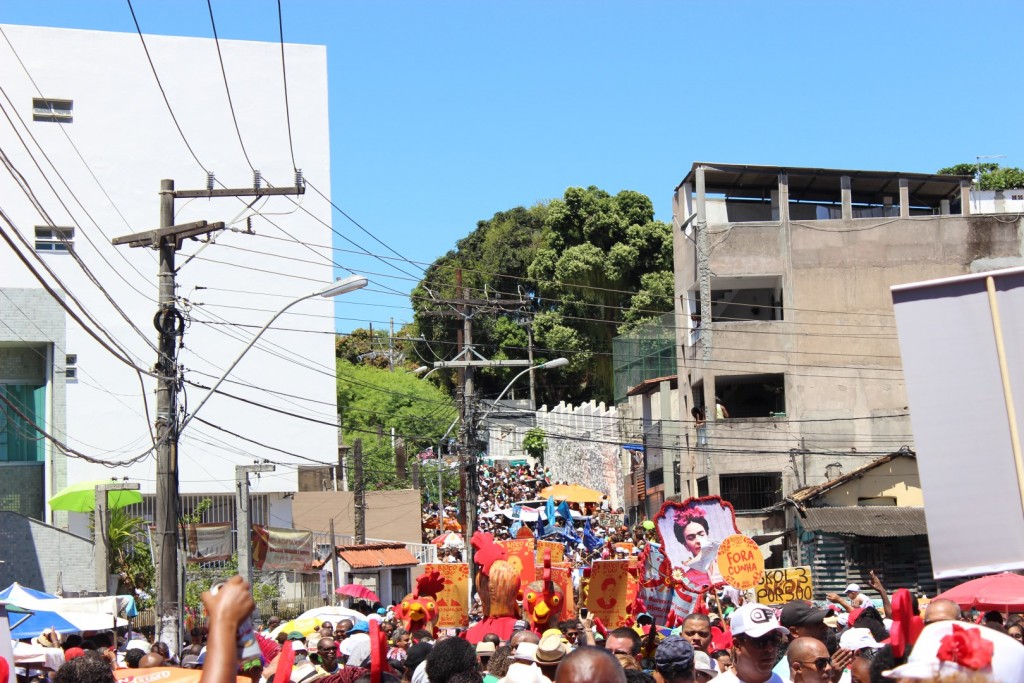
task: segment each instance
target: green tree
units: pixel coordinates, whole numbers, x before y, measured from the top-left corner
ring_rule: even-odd
[[[970,163],[966,162],[937,170],[939,174],[954,175],[967,175],[975,177],[979,190],[1000,190],[1024,188],[1024,170],[1016,167],[1001,167],[998,163],[992,162]]]
[[[532,457],[540,461],[543,467],[543,462],[544,452],[547,446],[544,429],[539,428],[531,428],[524,436],[522,443],[523,449]]]
[[[188,579],[185,584],[185,603],[188,608],[198,610],[201,604],[201,595],[216,583],[225,581],[239,573],[237,554],[233,554],[231,558],[220,567],[196,564],[187,564],[186,571]],[[265,572],[258,574],[254,574],[254,580],[252,586],[252,595],[257,602],[276,599],[282,595],[281,584],[282,579],[280,573],[274,572]]]
[[[109,510],[107,529],[109,544],[109,573],[119,576],[120,590],[135,595],[140,609],[145,609],[153,605],[152,597],[147,598],[142,594],[151,595],[155,577],[155,573],[146,532],[146,525],[144,519],[129,515],[124,508]]]
[[[669,225],[654,219],[653,203],[644,194],[627,190],[613,195],[593,186],[568,188],[562,197],[528,208],[518,207],[479,222],[475,230],[430,266],[411,295],[416,321],[424,340],[418,344],[420,353],[453,357],[460,320],[435,314],[449,310],[439,300],[462,297],[455,284],[457,269],[462,268],[462,281],[473,299],[502,300],[492,315],[475,315],[473,322],[473,340],[479,351],[489,358],[527,358],[527,326],[531,324],[537,363],[564,355],[571,362],[566,368],[535,374],[539,403],[555,404],[559,401],[611,400],[612,395],[611,338],[617,334],[672,309],[672,233]],[[479,395],[496,395],[515,374],[509,369],[489,369],[476,373]],[[440,380],[450,391],[454,385],[454,373],[443,374]]]
[[[365,364],[355,364],[343,359],[337,359],[338,390],[338,408],[341,413],[345,443],[351,446],[356,438],[362,439],[365,484],[369,490],[409,488],[410,480],[397,478],[395,454],[391,447],[391,428],[395,430],[395,439],[402,439],[410,462],[420,452],[431,446],[436,448],[440,439],[457,416],[457,411],[450,397],[429,379],[425,380],[404,369],[388,370]],[[348,465],[349,474],[354,470],[350,454]]]

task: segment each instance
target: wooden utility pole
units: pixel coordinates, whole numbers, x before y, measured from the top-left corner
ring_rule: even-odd
[[[365,526],[365,484],[362,454],[362,439],[355,439],[353,446],[354,472],[355,479],[354,498],[354,510],[355,542],[357,545],[366,543]]]
[[[298,175],[296,187],[276,188],[213,189],[212,183],[204,190],[176,191],[173,179],[161,179],[160,184],[159,225],[157,229],[114,238],[112,244],[157,249],[159,254],[158,289],[158,310],[153,322],[158,332],[158,355],[155,368],[157,376],[155,433],[157,469],[156,484],[156,531],[160,541],[157,582],[157,639],[167,643],[172,652],[179,652],[182,632],[181,597],[179,586],[180,559],[178,450],[179,424],[177,398],[179,368],[176,359],[177,340],[184,335],[185,319],[176,307],[175,286],[175,257],[184,240],[224,229],[224,222],[209,223],[203,220],[174,226],[174,199],[179,198],[211,198],[303,194],[305,189]]]

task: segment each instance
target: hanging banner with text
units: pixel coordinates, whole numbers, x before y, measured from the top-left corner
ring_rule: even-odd
[[[811,566],[799,566],[782,569],[769,569],[765,571],[763,579],[756,587],[756,601],[761,604],[770,605],[779,605],[795,600],[801,600],[808,601],[813,599],[813,588]]]
[[[424,572],[428,574],[433,571],[439,572],[444,580],[444,589],[437,595],[438,617],[436,626],[440,628],[469,627],[469,578],[468,563],[439,563],[424,565]]]
[[[254,567],[259,570],[304,571],[311,569],[313,556],[313,537],[311,531],[298,531],[290,529],[272,528],[256,525],[252,526],[252,557]]]
[[[630,615],[628,562],[623,560],[610,560],[606,561],[595,561],[592,565],[587,598],[587,607],[593,615],[599,618],[609,630],[627,625]]]

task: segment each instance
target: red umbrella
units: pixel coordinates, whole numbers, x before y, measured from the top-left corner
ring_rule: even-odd
[[[353,598],[358,599],[366,600],[370,602],[380,602],[379,597],[371,590],[365,586],[360,584],[348,584],[340,586],[336,590],[336,594]]]
[[[997,610],[1003,612],[1024,611],[1024,576],[1004,572],[968,581],[938,595],[935,599],[947,599],[957,603],[962,609],[976,608],[984,610]]]

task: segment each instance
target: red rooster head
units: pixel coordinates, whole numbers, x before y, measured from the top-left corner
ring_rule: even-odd
[[[523,613],[533,629],[539,632],[546,630],[551,625],[555,625],[560,617],[565,599],[562,590],[554,584],[552,577],[551,560],[551,554],[549,550],[544,552],[544,566],[541,581],[530,582],[523,592]]]
[[[445,581],[439,572],[435,571],[420,576],[417,580],[416,588],[404,598],[396,611],[403,624],[403,628],[409,633],[424,629],[433,632],[434,623],[438,615],[437,596],[444,587]]]

